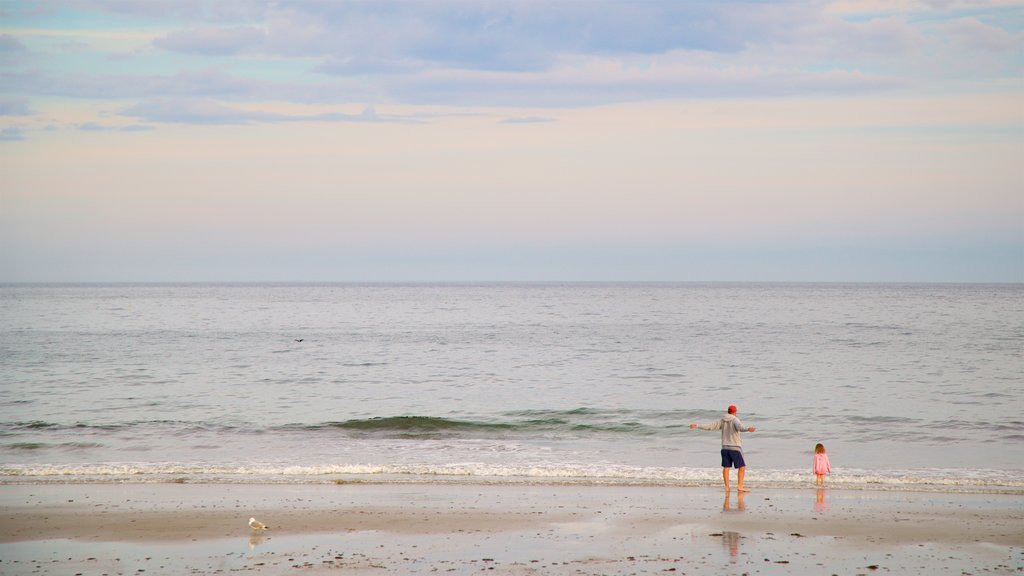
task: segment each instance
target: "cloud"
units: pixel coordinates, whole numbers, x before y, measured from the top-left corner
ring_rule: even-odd
[[[204,100],[172,100],[165,99],[143,102],[119,111],[120,115],[139,118],[153,122],[191,124],[245,124],[257,121],[280,121],[279,115],[232,108],[214,101]]]
[[[809,62],[813,58],[821,59],[825,58],[858,66],[863,66],[879,56],[891,61],[902,63],[904,56],[926,49],[927,39],[920,27],[910,26],[903,17],[883,17],[863,22],[853,23],[841,20],[831,20],[823,21],[812,30],[805,31],[801,43],[815,52],[807,55]]]
[[[16,97],[0,96],[0,116],[27,116],[32,114],[28,98]]]
[[[153,44],[159,48],[172,51],[209,55],[223,55],[234,54],[261,47],[265,40],[265,33],[258,28],[246,26],[227,28],[204,27],[175,32],[154,40]]]
[[[22,129],[19,127],[8,127],[6,128],[0,129],[0,141],[20,141],[25,139]]]
[[[351,114],[335,112],[308,114],[288,114],[228,106],[212,100],[173,99],[162,99],[143,102],[120,110],[119,115],[161,123],[220,125],[225,124],[277,123],[290,122],[363,122],[408,123],[420,122],[416,117],[395,115],[378,115],[373,107],[367,107],[361,114]]]
[[[15,37],[9,34],[0,34],[0,53],[18,53],[26,51],[26,47]]]
[[[834,0],[827,3],[827,11],[833,13],[857,15],[864,14],[874,15],[881,14],[900,14],[924,12],[932,12],[942,14],[947,14],[966,11],[988,10],[1020,6],[1020,0]]]
[[[62,51],[72,53],[80,53],[89,51],[91,48],[90,44],[86,42],[78,40],[70,40],[57,43],[55,47]]]
[[[226,98],[245,98],[257,95],[261,83],[250,79],[241,78],[220,69],[208,68],[194,72],[185,71],[167,75],[126,74],[118,75],[101,75],[69,74],[53,75],[37,72],[0,74],[0,85],[7,86],[9,90],[39,95],[91,99],[116,99],[177,96],[214,96]]]
[[[775,97],[799,94],[856,94],[905,87],[908,81],[900,77],[839,69],[810,71],[795,67],[781,67],[768,61],[747,64],[730,56],[682,51],[653,58],[644,56],[596,58],[592,57],[565,58],[547,70],[514,72],[440,68],[412,73],[395,73],[368,78],[359,74],[330,76],[318,82],[275,82],[243,77],[218,67],[163,75],[91,75],[75,74],[47,75],[36,72],[0,74],[0,83],[21,94],[105,100],[171,101],[202,102],[205,112],[185,114],[190,118],[214,117],[229,122],[236,116],[223,110],[210,115],[209,103],[257,103],[273,101],[314,104],[347,104],[370,101],[399,102],[424,105],[542,107],[571,107],[695,97]],[[275,121],[275,117],[245,114],[245,121]],[[176,117],[161,110],[158,117]]]
[[[604,1],[600,2],[518,3],[442,2],[420,3],[386,1],[370,2],[296,1],[268,6],[258,25],[192,28],[171,33],[153,42],[157,47],[171,51],[220,55],[241,53],[325,58],[325,72],[354,60],[380,63],[385,69],[418,61],[422,66],[511,71],[540,70],[552,64],[558,55],[568,53],[614,54],[619,53],[657,54],[682,49],[735,53],[751,42],[784,33],[778,26],[765,26],[765,18],[774,18],[778,10],[768,10],[744,3],[737,8],[726,3],[696,3],[659,0],[635,3]]]
[[[77,125],[78,130],[90,132],[135,132],[150,131],[155,129],[154,127],[140,124],[124,125],[105,125],[92,122],[88,122]]]
[[[420,63],[410,61],[388,60],[375,60],[357,57],[347,57],[342,59],[330,58],[316,66],[314,70],[321,73],[340,76],[354,76],[411,73],[417,71],[423,67]]]
[[[532,116],[525,117],[517,117],[507,118],[501,121],[502,124],[533,124],[554,122],[555,120],[551,118]]]
[[[795,27],[782,25],[813,17],[822,11],[824,4],[790,0],[767,3],[758,1],[680,2],[674,0],[563,2],[498,2],[374,0],[370,2],[223,0],[50,0],[51,10],[66,9],[144,20],[184,23],[187,28],[164,35],[154,43],[164,50],[195,54],[260,54],[297,57],[319,57],[342,62],[354,57],[383,62],[417,61],[438,66],[486,70],[539,70],[552,63],[555,56],[571,53],[616,54],[656,54],[683,49],[735,53],[750,44],[778,40],[791,35]]]
[[[998,27],[988,25],[975,18],[964,18],[945,24],[941,28],[954,43],[982,52],[998,54],[1012,52],[1020,53],[1024,47],[1024,32],[1013,33]]]
[[[293,121],[293,117],[250,111],[271,109],[270,103],[346,105],[369,102],[468,107],[575,107],[681,98],[757,98],[815,94],[859,95],[874,92],[975,83],[973,89],[986,90],[985,82],[1011,85],[1021,74],[1022,33],[991,23],[1008,9],[981,4],[968,16],[923,2],[891,3],[889,12],[870,12],[886,2],[739,2],[615,1],[535,3],[525,2],[326,2],[321,0],[204,2],[197,0],[135,2],[120,0],[77,0],[66,5],[84,14],[97,11],[164,30],[133,45],[132,61],[95,61],[92,66],[69,66],[64,53],[39,54],[31,66],[6,67],[0,78],[5,93],[25,98],[50,97],[116,101],[144,116],[178,121],[235,123]],[[166,101],[185,103],[180,111],[162,107]],[[934,19],[919,16],[925,9],[942,13]],[[11,50],[24,49],[16,38],[8,37]]]
[[[648,68],[633,66],[619,59],[568,63],[552,71],[515,74],[458,70],[442,70],[389,80],[381,80],[389,94],[401,101],[423,104],[451,104],[458,105],[572,107],[681,98],[746,97],[778,97],[813,94],[853,94],[889,90],[905,86],[903,79],[839,70],[811,72],[791,68],[723,65],[715,67],[691,64],[688,54],[684,53]]]
[[[260,18],[266,11],[267,3],[261,0],[65,0],[51,0],[45,4],[52,9],[62,8],[102,13],[120,17],[127,17],[143,19],[166,19],[185,22],[205,21],[224,22],[232,22],[245,21]]]

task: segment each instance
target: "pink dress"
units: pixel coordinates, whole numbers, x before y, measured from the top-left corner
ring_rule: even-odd
[[[826,453],[817,453],[814,455],[813,468],[814,475],[824,475],[830,473],[830,465],[828,457]]]

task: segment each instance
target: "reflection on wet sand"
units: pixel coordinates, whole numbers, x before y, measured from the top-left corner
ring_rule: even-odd
[[[819,512],[824,511],[828,505],[826,499],[826,494],[827,490],[822,488],[816,489],[816,499],[814,509]]]
[[[258,534],[254,534],[250,536],[248,544],[250,549],[254,549],[258,546],[264,543],[265,539],[263,535]]]
[[[730,562],[734,564],[737,560],[739,555],[739,546],[741,537],[740,533],[732,531],[726,531],[722,533],[723,537],[723,545],[728,548],[730,557]]]
[[[740,512],[746,511],[744,500],[745,493],[737,493],[737,505],[735,511]],[[730,504],[731,504],[731,497],[729,492],[726,492],[723,504],[723,512],[728,512],[732,511]]]
[[[739,555],[739,546],[741,537],[740,533],[732,531],[724,531],[721,533],[723,545],[728,549],[731,563],[735,563]],[[731,504],[731,494],[726,491],[722,509],[724,513],[741,513],[746,511],[744,500],[745,493],[741,492],[737,493],[735,510]]]

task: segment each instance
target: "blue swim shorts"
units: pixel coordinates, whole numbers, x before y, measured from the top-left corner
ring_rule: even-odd
[[[735,467],[737,469],[745,466],[745,464],[742,453],[740,451],[727,449],[721,449],[722,465],[723,468]]]

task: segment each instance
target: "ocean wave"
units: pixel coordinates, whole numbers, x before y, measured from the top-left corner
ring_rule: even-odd
[[[97,430],[110,431],[122,428],[125,425],[117,424],[96,425],[83,423],[69,424],[71,425],[35,420],[37,421],[13,422],[0,423],[0,431],[6,432],[15,431],[56,431],[79,430]]]
[[[296,424],[279,427],[283,430],[327,430],[342,431],[358,435],[377,435],[387,437],[412,438],[436,438],[440,436],[458,436],[483,437],[524,433],[562,433],[575,434],[598,433],[620,433],[636,435],[650,435],[675,429],[677,426],[660,427],[629,419],[622,413],[618,419],[607,418],[585,418],[595,413],[584,409],[567,411],[547,411],[511,413],[507,416],[519,416],[511,419],[465,420],[428,416],[408,416],[378,417],[308,425]]]
[[[0,423],[0,436],[27,431],[36,433],[55,432],[90,432],[94,431],[105,432],[113,432],[136,428],[151,428],[174,429],[184,431],[207,430],[221,431],[236,430],[237,427],[218,423],[197,422],[170,420],[138,420],[134,421],[100,424],[81,422],[71,424],[41,421],[9,422]]]
[[[599,409],[582,407],[562,410],[523,410],[462,417],[411,414],[308,423],[267,424],[260,422],[230,422],[162,420],[139,420],[101,423],[89,422],[64,423],[39,420],[0,422],[0,437],[14,437],[23,442],[58,442],[84,434],[99,438],[128,431],[150,432],[182,436],[191,434],[220,433],[247,435],[281,432],[296,435],[305,433],[326,434],[333,433],[356,439],[400,439],[404,440],[465,439],[558,439],[679,438],[690,434],[688,422],[705,422],[716,418],[720,412],[704,410],[655,410]],[[1020,420],[1007,420],[989,422],[958,419],[942,419],[932,420],[884,415],[875,416],[843,415],[834,420],[846,428],[846,436],[859,442],[887,441],[902,434],[906,442],[929,444],[964,441],[968,433],[981,432],[999,433],[1011,440],[1019,440]],[[763,416],[755,419],[763,430],[762,435],[778,439],[804,438],[807,432],[777,418]],[[898,430],[919,429],[923,427],[943,432],[927,435],[908,435]]]
[[[44,443],[30,442],[20,442],[18,443],[11,443],[2,446],[6,450],[35,450],[45,448],[50,445]]]
[[[229,431],[243,433],[261,433],[269,431],[337,431],[360,435],[373,435],[409,437],[446,435],[467,437],[522,433],[618,433],[642,435],[661,434],[676,434],[686,428],[685,422],[713,418],[717,414],[699,410],[661,411],[627,410],[603,410],[588,408],[576,408],[563,410],[527,410],[506,412],[491,416],[459,418],[430,415],[408,415],[384,416],[312,423],[291,423],[266,427],[255,423],[233,423],[167,420],[140,420],[98,423],[84,422],[68,423],[41,421],[0,422],[0,434],[31,432],[37,433],[90,431],[109,432],[150,428],[183,432],[206,431]]]
[[[243,484],[273,483],[296,484],[334,483],[432,483],[557,484],[697,487],[714,487],[721,483],[721,475],[716,469],[702,468],[573,465],[551,466],[514,466],[474,463],[386,465],[370,464],[270,465],[189,464],[185,463],[105,463],[68,465],[0,465],[0,484],[30,483],[146,483],[179,482]],[[828,484],[831,489],[976,493],[994,493],[1024,495],[1024,481],[1008,479],[1004,470],[921,469],[917,470],[847,470],[830,476]],[[805,470],[764,469],[747,473],[747,483],[764,488],[798,489],[815,487],[813,480]]]
[[[29,421],[25,422],[18,422],[7,424],[8,427],[19,429],[40,429],[55,428],[60,426],[59,424],[42,421]]]
[[[50,443],[36,442],[17,442],[0,445],[0,449],[11,451],[27,451],[53,449],[58,449],[68,451],[80,450],[103,447],[101,443],[88,442],[67,442],[54,444]]]
[[[305,427],[309,429],[322,429],[327,428],[371,432],[434,432],[468,430],[474,431],[481,430],[506,430],[515,428],[514,424],[510,423],[458,420],[437,417],[421,416],[399,416],[395,417],[378,417],[366,419],[356,419],[338,422],[331,422]]]

